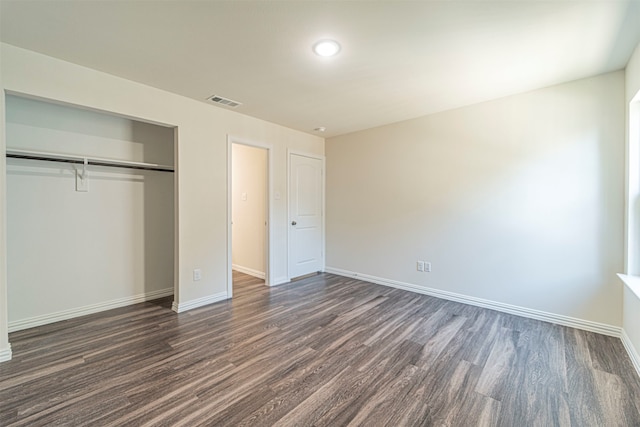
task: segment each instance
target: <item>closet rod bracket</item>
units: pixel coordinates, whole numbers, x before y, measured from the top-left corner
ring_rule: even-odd
[[[76,173],[76,192],[89,192],[89,184],[87,167],[88,165],[88,158],[83,158],[82,168],[81,172],[77,167],[75,171]]]

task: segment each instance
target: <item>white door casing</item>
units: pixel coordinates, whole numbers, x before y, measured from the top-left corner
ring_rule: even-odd
[[[323,220],[324,186],[323,159],[298,154],[290,153],[289,162],[289,277],[292,278],[324,270],[323,252],[323,238],[324,218]]]

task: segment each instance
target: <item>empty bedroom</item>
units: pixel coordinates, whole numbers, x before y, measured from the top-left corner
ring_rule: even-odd
[[[604,426],[640,426],[640,3],[636,0],[262,1],[0,0],[0,347],[0,426]]]

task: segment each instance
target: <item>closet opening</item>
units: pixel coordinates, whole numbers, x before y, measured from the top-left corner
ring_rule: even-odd
[[[174,295],[175,199],[174,170],[175,128],[127,118],[113,114],[30,98],[6,95],[7,264],[9,328],[11,332],[105,310]]]
[[[269,226],[270,222],[269,197],[269,186],[270,150],[267,146],[252,145],[231,140],[230,145],[230,176],[231,238],[230,257],[231,261],[230,282],[228,291],[230,296],[241,286],[262,283],[269,285]]]

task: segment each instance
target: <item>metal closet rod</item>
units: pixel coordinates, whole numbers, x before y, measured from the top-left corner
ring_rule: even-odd
[[[46,161],[77,164],[85,164],[85,158],[88,166],[89,165],[124,168],[143,170],[159,171],[164,172],[174,172],[174,167],[165,165],[137,162],[133,162],[117,160],[76,156],[50,153],[20,150],[6,150],[6,158],[13,158]]]

